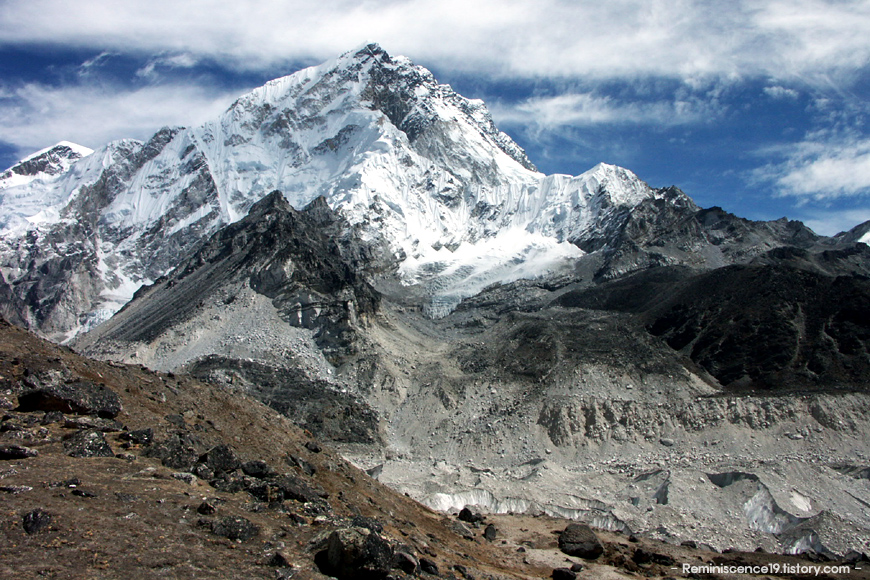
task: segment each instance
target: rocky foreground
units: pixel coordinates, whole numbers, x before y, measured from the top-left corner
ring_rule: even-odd
[[[799,573],[777,575],[798,578],[816,566],[834,566],[815,553],[800,557],[738,552],[719,553],[690,542],[676,546],[542,516],[483,516],[466,508],[457,514],[437,513],[377,483],[271,409],[245,396],[179,375],[154,373],[142,367],[95,362],[0,320],[0,405],[4,406],[0,436],[0,576],[7,578],[403,578],[560,578],[700,577],[682,565],[777,565]],[[857,552],[847,557],[848,574],[817,577],[870,578],[862,564],[867,558]]]

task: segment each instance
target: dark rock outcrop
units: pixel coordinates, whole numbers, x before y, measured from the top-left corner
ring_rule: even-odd
[[[574,523],[567,526],[564,531],[560,534],[558,541],[559,549],[567,555],[581,557],[585,559],[595,559],[602,555],[604,551],[603,545],[590,527],[584,524]]]
[[[34,378],[30,383],[35,386],[19,395],[19,405],[18,410],[23,412],[38,411],[60,411],[66,413],[73,413],[110,418],[116,417],[122,410],[120,399],[115,393],[105,386],[82,380],[67,383],[57,379],[47,379],[41,380]]]

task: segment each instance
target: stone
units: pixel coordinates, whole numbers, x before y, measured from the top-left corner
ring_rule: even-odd
[[[368,529],[373,532],[382,533],[384,528],[382,524],[376,519],[357,515],[352,518],[351,523],[353,527],[359,527]]]
[[[175,479],[191,485],[195,482],[197,478],[194,474],[187,472],[175,472],[171,474],[171,477]]]
[[[552,571],[551,576],[553,580],[576,580],[577,574],[568,568],[557,568]]]
[[[0,445],[0,460],[14,460],[30,458],[39,456],[36,450],[23,446],[12,444]]]
[[[661,438],[659,441],[660,444],[667,447],[671,447],[675,445],[675,441],[673,439],[669,438]]]
[[[287,475],[275,480],[275,486],[283,493],[283,498],[300,502],[300,503],[315,502],[328,495],[325,491],[316,489],[297,477],[291,475]]]
[[[559,548],[562,552],[570,556],[581,557],[585,559],[595,559],[602,555],[604,551],[604,547],[598,538],[588,525],[576,523],[573,523],[568,525],[564,531],[560,534],[558,542]]]
[[[483,534],[485,539],[491,542],[495,540],[497,536],[497,529],[492,523],[486,526]]]
[[[277,551],[267,559],[267,565],[279,568],[283,568],[294,567],[294,563],[285,552]]]
[[[372,579],[385,578],[393,567],[394,557],[393,549],[389,543],[377,533],[365,528],[354,527],[336,530],[330,534],[327,545],[327,559],[329,571],[340,579]]]
[[[214,534],[233,540],[237,540],[246,541],[258,535],[260,530],[257,526],[244,517],[238,516],[229,516],[213,523],[211,527]]]
[[[449,528],[457,534],[467,540],[475,540],[475,536],[472,530],[467,527],[463,522],[457,521],[450,521]]]
[[[64,413],[72,413],[98,416],[111,419],[117,416],[121,412],[122,408],[120,399],[116,393],[104,385],[98,385],[89,381],[76,381],[68,383],[57,380],[51,380],[19,395],[19,411],[27,412],[38,411],[60,411]]]
[[[51,514],[39,508],[37,508],[23,516],[22,521],[24,531],[29,535],[37,533],[45,529],[51,524],[52,520]]]
[[[118,437],[121,439],[137,445],[149,445],[153,442],[154,434],[152,428],[144,428],[123,433]]]
[[[204,500],[197,508],[197,512],[201,515],[212,515],[216,513],[217,509],[214,505]]]
[[[397,551],[395,554],[394,563],[393,567],[403,571],[407,574],[412,575],[417,574],[420,569],[420,564],[418,559],[414,555],[409,553],[406,551]]]
[[[322,449],[320,445],[314,441],[307,441],[304,446],[307,449],[313,453],[319,453],[323,450]]]
[[[167,440],[149,446],[142,455],[160,459],[163,465],[171,469],[191,472],[200,454],[200,449],[204,447],[196,437],[190,434],[182,432],[173,433]]]
[[[439,575],[439,570],[437,565],[433,560],[424,557],[420,559],[420,566],[422,571],[434,575]]]
[[[466,505],[458,514],[458,519],[465,522],[472,523],[482,522],[484,518],[481,514],[474,512]]]
[[[302,470],[302,472],[309,476],[312,476],[316,474],[316,469],[313,465],[301,458],[297,456],[291,454],[287,456],[287,461],[291,466],[295,466]]]
[[[75,429],[92,429],[104,432],[119,432],[123,430],[122,424],[115,420],[101,417],[83,416],[71,416],[64,418],[64,427]]]
[[[259,460],[255,460],[253,461],[246,462],[241,465],[242,472],[249,476],[262,479],[269,477],[275,474],[275,472],[265,461]]]
[[[581,572],[584,568],[583,564],[577,563],[573,563],[570,568],[571,571],[577,573]]]
[[[94,430],[82,430],[75,433],[70,437],[64,440],[64,449],[67,455],[71,457],[81,458],[98,457],[114,457],[114,454],[100,431]]]
[[[23,485],[21,486],[0,486],[0,492],[15,495],[33,490],[33,487],[29,486]]]
[[[47,425],[59,422],[64,420],[64,414],[60,411],[47,411],[43,417],[40,422],[43,425]]]
[[[242,464],[234,450],[225,444],[221,444],[211,448],[199,458],[198,462],[206,465],[217,475],[234,471],[240,468]]]

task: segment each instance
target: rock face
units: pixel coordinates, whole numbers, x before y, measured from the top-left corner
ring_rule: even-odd
[[[78,381],[70,383],[58,382],[57,377],[50,377],[44,380],[35,379],[26,381],[31,388],[19,395],[19,411],[33,411],[38,410],[50,412],[55,411],[88,415],[95,415],[105,418],[115,418],[121,411],[121,404],[118,395],[103,385],[98,385],[88,381]]]
[[[587,525],[581,524],[570,524],[559,536],[558,542],[560,550],[567,555],[581,557],[585,559],[594,560],[603,554],[604,550],[603,545],[593,531]]]

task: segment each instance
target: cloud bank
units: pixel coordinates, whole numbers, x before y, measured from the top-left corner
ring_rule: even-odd
[[[0,37],[7,43],[38,43],[152,53],[167,51],[214,58],[238,69],[268,69],[298,59],[322,60],[370,39],[382,43],[388,51],[413,55],[416,60],[454,69],[512,76],[579,76],[599,78],[659,75],[690,81],[700,77],[748,75],[846,82],[870,61],[870,3],[865,0],[784,0],[719,2],[711,0],[615,0],[608,2],[549,0],[482,0],[472,3],[462,0],[403,0],[310,2],[274,0],[254,3],[196,0],[181,3],[165,0],[146,2],[31,0],[27,2],[4,2],[0,8]]]

